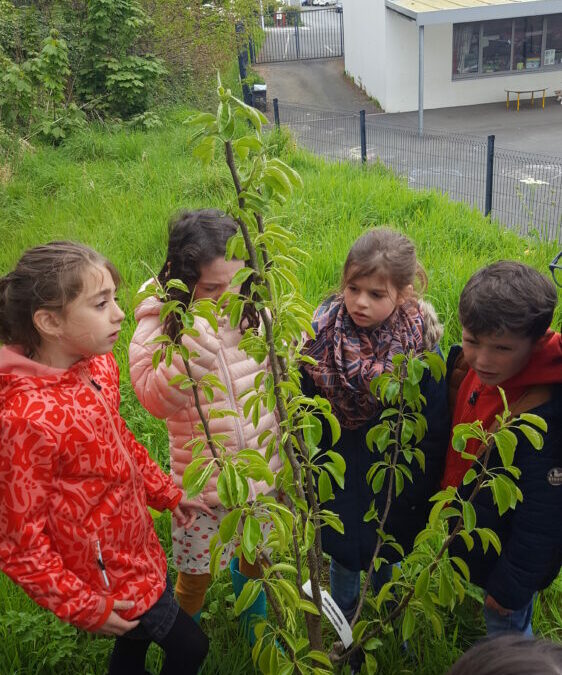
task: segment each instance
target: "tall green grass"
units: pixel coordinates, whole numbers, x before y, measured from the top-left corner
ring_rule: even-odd
[[[11,269],[25,248],[50,240],[68,238],[83,241],[107,255],[119,268],[125,281],[120,293],[127,315],[116,351],[122,374],[122,413],[135,433],[164,468],[168,466],[167,437],[164,422],[151,418],[139,405],[130,386],[127,364],[127,347],[135,327],[129,302],[137,289],[164,261],[169,217],[179,208],[222,207],[231,196],[229,176],[220,158],[204,171],[186,148],[187,129],[182,123],[189,111],[179,107],[165,114],[163,128],[147,133],[96,127],[73,137],[60,149],[41,147],[10,157],[10,179],[0,185],[0,275]],[[444,350],[461,337],[456,311],[459,294],[468,277],[481,266],[504,257],[522,260],[546,272],[548,262],[557,251],[555,246],[532,237],[524,239],[487,221],[479,212],[435,193],[410,191],[404,183],[380,167],[328,163],[294,148],[284,134],[273,134],[269,142],[273,152],[280,152],[303,176],[304,186],[279,213],[279,218],[294,231],[307,257],[299,275],[305,296],[314,304],[337,287],[343,262],[351,243],[368,228],[386,223],[412,237],[430,279],[426,297],[434,304],[445,325]],[[103,674],[112,642],[78,632],[37,607],[4,576],[0,574],[0,673]],[[469,598],[447,621],[446,639],[437,641],[428,626],[420,626],[410,642],[410,649],[406,656],[391,634],[380,654],[380,672],[441,675],[460,652],[484,632],[477,599]],[[203,625],[212,637],[211,651],[202,673],[253,673],[249,651],[238,635],[232,612],[221,610],[233,602],[227,578],[221,577],[212,584],[207,603],[211,610]],[[562,578],[538,599],[535,628],[553,639],[562,640]],[[155,523],[163,545],[170,554],[169,518],[166,514]],[[149,666],[157,670],[162,658],[158,648],[151,647]]]

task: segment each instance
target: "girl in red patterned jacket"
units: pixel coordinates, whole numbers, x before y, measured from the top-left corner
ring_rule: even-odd
[[[119,276],[113,265],[95,251],[73,242],[55,242],[26,251],[12,273],[0,279],[0,396],[0,568],[36,602],[54,612],[61,619],[89,631],[117,637],[110,663],[109,673],[144,674],[145,655],[151,640],[161,645],[166,655],[161,673],[196,673],[206,654],[209,642],[194,621],[176,605],[166,571],[166,558],[157,537],[147,505],[159,510],[170,509],[178,520],[187,523],[191,516],[180,491],[135,439],[119,413],[119,372],[111,351],[124,316],[114,297]]]

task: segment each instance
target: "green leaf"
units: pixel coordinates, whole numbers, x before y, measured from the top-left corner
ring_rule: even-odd
[[[319,612],[315,604],[311,601],[303,598],[299,598],[298,605],[300,609],[314,615],[319,615]]]
[[[261,531],[259,522],[253,515],[248,515],[245,521],[243,530],[242,541],[242,546],[245,558],[249,563],[254,563],[256,554],[255,550],[261,535]]]
[[[415,585],[415,597],[419,599],[424,596],[427,592],[429,587],[430,576],[429,572],[429,568],[424,568],[418,576]]]
[[[404,480],[402,472],[396,468],[395,473],[395,489],[396,497],[398,497],[401,493],[403,489],[404,485]]]
[[[382,488],[384,483],[386,472],[386,468],[380,468],[375,474],[372,481],[371,486],[372,490],[374,494],[378,494]]]
[[[404,613],[404,616],[402,624],[402,638],[404,642],[410,638],[413,633],[415,626],[415,617],[414,613],[411,608],[412,607],[407,607]]]
[[[521,424],[518,428],[526,437],[531,444],[534,449],[539,450],[543,448],[544,442],[543,436],[533,428],[525,424]]]
[[[319,419],[311,414],[305,414],[303,417],[303,433],[304,439],[308,447],[311,448],[318,446],[322,438],[322,425]]]
[[[185,474],[183,479],[184,483],[185,493],[187,499],[192,499],[201,493],[210,479],[215,469],[215,463],[212,459],[211,461],[205,458],[198,458],[193,462],[197,462],[201,459],[209,462],[200,474],[193,474],[191,480],[186,481]]]
[[[463,479],[463,485],[467,485],[471,483],[477,476],[477,475],[476,471],[472,468],[470,468],[466,473]]]
[[[243,267],[237,271],[233,277],[230,282],[230,286],[234,287],[242,285],[246,280],[254,274],[253,268],[249,267]]]
[[[331,474],[340,488],[344,489],[345,480],[344,475],[340,470],[338,466],[331,462],[326,462],[322,467]]]
[[[308,652],[308,657],[312,660],[316,661],[330,667],[332,666],[331,662],[328,656],[322,652],[316,650],[312,650]]]
[[[321,503],[325,502],[334,498],[331,481],[329,475],[325,470],[321,470],[319,475],[318,482],[318,491],[319,499]]]
[[[546,433],[548,429],[548,426],[545,420],[541,417],[537,415],[530,413],[520,413],[519,417],[522,421],[527,422],[537,427],[542,431]]]
[[[498,480],[501,476],[496,476],[491,482],[491,487],[495,502],[498,508],[499,516],[503,515],[510,507],[511,501],[511,493],[509,489],[502,480]]]
[[[467,532],[463,529],[461,529],[458,533],[458,534],[463,540],[466,546],[468,551],[472,550],[472,549],[474,545],[474,540],[472,536]]]
[[[241,509],[238,508],[225,515],[221,521],[219,528],[219,535],[223,544],[227,544],[232,538],[237,530],[242,513]]]
[[[454,599],[454,590],[447,576],[443,570],[440,577],[439,590],[439,600],[440,604],[444,607],[450,607],[451,603]]]
[[[469,534],[474,528],[476,524],[476,514],[475,510],[473,506],[470,502],[466,501],[462,503],[462,511],[463,515],[464,527]]]
[[[407,370],[408,377],[413,384],[418,384],[421,380],[425,371],[424,367],[422,363],[419,359],[408,359]]]
[[[505,428],[492,435],[499,452],[504,467],[512,465],[516,446],[517,444],[517,436],[511,431]]]
[[[365,664],[367,672],[367,675],[374,675],[377,673],[378,665],[377,661],[372,654],[366,653],[365,656]]]
[[[240,594],[236,600],[234,607],[234,612],[236,616],[239,616],[244,610],[249,608],[256,600],[262,589],[262,581],[258,580],[248,579],[244,585]]]
[[[457,556],[451,557],[451,561],[455,563],[455,564],[461,572],[467,582],[471,581],[470,580],[470,573],[469,568],[465,561],[461,558]]]

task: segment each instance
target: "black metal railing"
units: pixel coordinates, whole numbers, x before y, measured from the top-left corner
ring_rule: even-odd
[[[448,194],[451,199],[468,203],[508,227],[522,234],[534,231],[543,239],[562,240],[562,157],[548,156],[507,150],[496,147],[494,135],[484,137],[425,130],[421,136],[415,128],[390,125],[385,115],[365,115],[364,111],[335,111],[283,103],[274,99],[274,122],[289,127],[298,143],[315,153],[336,161],[380,162],[407,180],[409,186],[416,189],[435,189]]]

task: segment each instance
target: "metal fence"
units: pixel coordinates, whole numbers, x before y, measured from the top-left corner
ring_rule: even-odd
[[[327,58],[343,56],[343,15],[341,7],[332,7],[322,8],[288,8],[264,14],[264,23],[263,30],[256,34],[250,35],[250,60],[255,63],[262,63]]]
[[[562,239],[562,157],[552,157],[502,149],[494,146],[493,137],[485,137],[446,133],[427,130],[420,136],[416,128],[390,126],[383,115],[366,116],[362,113],[324,110],[284,103],[274,100],[275,121],[290,128],[298,143],[315,153],[336,161],[346,160],[381,163],[406,179],[409,186],[418,189],[434,189],[448,194],[451,199],[468,203],[502,224],[524,235],[536,230],[542,239]]]

